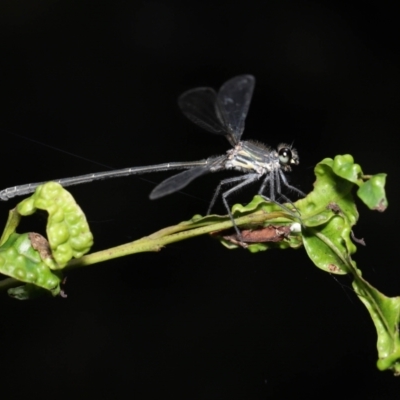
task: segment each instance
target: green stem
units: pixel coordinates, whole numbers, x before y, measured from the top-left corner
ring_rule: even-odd
[[[181,224],[165,228],[148,236],[135,241],[84,256],[78,259],[71,260],[63,270],[64,271],[87,266],[117,258],[133,254],[145,252],[154,252],[159,251],[168,244],[188,239],[205,234],[226,230],[234,226],[229,218],[225,218],[227,221],[200,226],[205,224],[202,222],[197,228],[196,223]],[[268,221],[284,217],[288,217],[286,213],[282,212],[275,212],[267,213],[260,210],[255,212],[235,219],[236,226],[258,226]],[[0,281],[0,291],[10,289],[8,288],[19,286],[21,282],[13,278],[7,278]]]

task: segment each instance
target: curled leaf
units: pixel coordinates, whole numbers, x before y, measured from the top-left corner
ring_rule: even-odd
[[[46,230],[52,254],[57,263],[51,268],[61,269],[73,258],[79,258],[89,251],[93,243],[93,237],[91,233],[84,214],[71,195],[60,184],[53,182],[50,182],[38,187],[33,195],[19,203],[17,207],[18,212],[24,216],[33,214],[38,209],[47,211],[49,215]]]

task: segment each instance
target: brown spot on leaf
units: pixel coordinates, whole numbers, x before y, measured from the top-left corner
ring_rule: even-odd
[[[328,270],[333,273],[337,273],[341,271],[341,269],[337,266],[334,264],[328,264]]]
[[[386,209],[387,208],[385,204],[385,200],[383,199],[381,199],[378,205],[372,209],[380,212],[384,212]]]
[[[46,238],[39,234],[34,232],[30,232],[29,234],[29,238],[31,242],[33,249],[37,250],[39,253],[42,260],[45,259],[52,258],[52,253],[48,242]]]
[[[334,202],[330,202],[327,206],[326,208],[333,211],[336,214],[338,214],[342,212],[342,211],[338,204]]]

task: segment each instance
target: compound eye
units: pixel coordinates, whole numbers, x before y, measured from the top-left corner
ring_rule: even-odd
[[[284,148],[280,149],[278,154],[279,156],[279,160],[282,165],[286,165],[289,164],[292,158],[292,153],[290,149],[288,148]]]

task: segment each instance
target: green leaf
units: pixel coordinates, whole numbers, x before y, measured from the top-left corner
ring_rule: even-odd
[[[388,203],[385,192],[386,174],[382,173],[373,176],[368,180],[358,189],[357,194],[360,199],[372,210],[376,210],[382,212],[386,210]]]
[[[278,205],[274,203],[268,202],[262,197],[258,195],[253,197],[250,203],[246,204],[247,205],[235,204],[232,208],[232,213],[234,217],[240,216],[244,214],[252,213],[257,211],[261,211],[265,213],[269,213],[278,212],[283,216],[287,216],[291,219],[294,215],[289,214]]]
[[[339,155],[335,157],[331,166],[334,173],[338,176],[346,180],[355,184],[359,185],[363,183],[362,177],[363,175],[362,170],[359,164],[355,164],[352,156],[348,154],[344,155]],[[326,160],[329,159],[325,159],[322,163]]]
[[[60,276],[51,270],[42,259],[40,253],[32,247],[31,234],[26,233],[22,234],[13,233],[5,243],[0,248],[0,272],[5,275],[12,277],[22,282],[31,283],[42,288],[49,290],[53,296],[58,295],[60,291]]]
[[[390,298],[384,295],[359,276],[353,283],[353,288],[369,312],[376,329],[378,337],[377,344],[379,358],[377,365],[380,370],[385,370],[390,369],[394,371],[395,375],[400,375],[400,345],[399,334],[400,312],[400,297],[394,297]]]
[[[329,273],[342,274],[347,274],[349,270],[347,264],[348,257],[356,251],[356,247],[352,242],[350,237],[352,227],[358,219],[358,214],[351,191],[361,172],[361,168],[353,162],[353,158],[348,155],[335,157],[335,160],[325,159],[315,167],[316,180],[314,184],[314,190],[305,198],[295,203],[301,213],[303,225],[303,240],[307,253],[316,266]]]
[[[295,204],[301,214],[301,218],[304,225],[308,227],[314,227],[323,225],[336,215],[340,215],[347,220],[352,227],[358,219],[358,214],[351,191],[355,185],[352,182],[337,175],[333,168],[335,164],[343,165],[336,161],[337,158],[347,160],[344,170],[352,171],[351,177],[354,178],[354,172],[349,163],[349,156],[337,156],[334,160],[330,159],[325,159],[315,167],[316,180],[314,184],[314,190],[303,199],[299,200]]]
[[[60,184],[54,182],[50,182],[38,187],[33,195],[19,203],[16,210],[23,216],[31,215],[38,209],[47,211],[49,215],[46,230],[52,254],[57,263],[51,268],[61,269],[73,258],[79,258],[89,251],[93,243],[93,237],[91,233],[84,214],[71,195]]]

